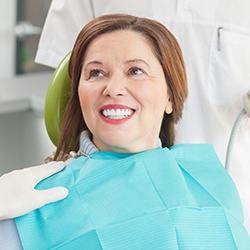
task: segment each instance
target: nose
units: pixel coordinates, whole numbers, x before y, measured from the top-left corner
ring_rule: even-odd
[[[124,77],[120,76],[111,76],[107,81],[107,83],[104,90],[103,91],[103,95],[108,96],[114,98],[115,98],[119,97],[124,96],[127,94],[127,90],[125,85],[125,81]]]

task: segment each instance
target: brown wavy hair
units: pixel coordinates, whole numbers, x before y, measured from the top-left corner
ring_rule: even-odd
[[[57,149],[54,156],[54,160],[62,160],[64,155],[70,152],[79,150],[79,141],[81,132],[87,128],[86,124],[82,115],[78,93],[78,87],[85,54],[86,50],[91,42],[97,37],[103,34],[123,30],[130,30],[139,33],[145,37],[149,43],[156,57],[159,61],[163,69],[170,94],[170,96],[173,106],[173,110],[171,114],[164,113],[164,115],[159,136],[164,147],[169,147],[173,145],[175,141],[175,128],[174,124],[181,118],[185,99],[187,98],[187,82],[185,66],[181,49],[176,39],[170,31],[162,24],[154,20],[123,14],[110,14],[98,17],[87,24],[80,32],[77,38],[71,54],[68,71],[71,81],[71,89],[69,95],[69,101],[64,114],[62,125],[62,130]]]

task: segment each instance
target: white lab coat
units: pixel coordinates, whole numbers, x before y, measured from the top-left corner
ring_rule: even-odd
[[[226,150],[231,130],[237,115],[242,108],[242,95],[250,89],[250,0],[212,0],[208,1],[192,0],[128,0],[124,1],[110,0],[53,0],[45,23],[35,61],[55,68],[66,53],[71,50],[78,33],[85,24],[97,16],[108,13],[127,13],[157,19],[167,26],[177,38],[181,46],[186,63],[189,86],[189,95],[181,122],[177,125],[177,143],[212,143],[221,161],[225,163]],[[245,207],[250,215],[250,118],[244,118],[237,135],[232,157],[230,172],[237,186]]]

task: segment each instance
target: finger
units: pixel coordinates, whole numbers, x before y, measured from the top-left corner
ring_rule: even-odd
[[[64,199],[68,196],[68,189],[67,189],[64,187],[57,187],[53,188],[45,190],[39,190],[39,199],[38,206],[40,207],[44,205],[58,201]]]
[[[35,180],[38,182],[60,171],[66,166],[65,162],[61,161],[59,162],[51,162],[47,164],[42,165],[35,167],[34,172],[36,172],[37,179]]]

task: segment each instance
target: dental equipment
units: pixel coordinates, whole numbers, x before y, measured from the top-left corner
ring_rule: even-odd
[[[225,167],[229,172],[231,158],[232,154],[234,141],[238,130],[240,126],[240,124],[242,120],[245,115],[250,118],[250,89],[243,97],[243,103],[244,107],[238,115],[234,123],[233,128],[231,132],[229,142],[228,144],[226,158]]]

